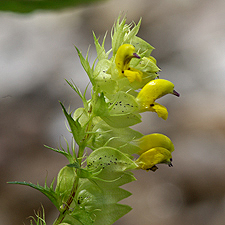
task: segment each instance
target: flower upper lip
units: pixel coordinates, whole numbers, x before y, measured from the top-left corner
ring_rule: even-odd
[[[133,56],[136,58],[140,59],[141,58],[137,53],[133,53]]]

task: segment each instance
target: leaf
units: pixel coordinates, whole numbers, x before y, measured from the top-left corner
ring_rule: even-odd
[[[93,224],[94,221],[93,220],[91,217],[90,213],[86,212],[85,209],[80,208],[80,207],[78,208],[76,207],[73,212],[68,215],[68,213],[65,217],[63,221],[63,223],[68,223],[70,225],[89,225]]]
[[[89,63],[88,60],[88,53],[87,51],[86,58],[84,58],[82,54],[76,46],[75,47],[76,49],[79,57],[80,59],[80,61],[84,69],[89,77],[90,80],[93,85],[93,68],[91,68]]]
[[[72,155],[70,153],[66,152],[63,150],[58,149],[50,147],[46,145],[44,145],[45,147],[49,149],[54,151],[63,155],[71,162],[73,162],[74,161]]]
[[[118,200],[119,201],[130,196],[131,193],[121,188],[112,186],[108,188],[102,185],[100,188],[98,184],[94,184],[88,180],[84,180],[80,185],[75,196],[75,200],[79,206],[87,212],[93,215],[94,220],[95,220],[94,224],[108,225],[112,224],[121,217],[131,210],[131,207],[124,205],[118,204]]]
[[[87,159],[87,165],[88,169],[93,171],[94,170],[99,169],[106,170],[110,170],[112,175],[113,173],[114,172],[123,172],[127,170],[131,170],[136,168],[137,166],[132,160],[123,153],[118,150],[114,148],[108,147],[102,147],[98,149],[97,149],[91,153]],[[111,178],[109,173],[107,179]]]
[[[83,127],[81,127],[81,125],[78,120],[80,119],[74,120],[71,115],[72,114],[68,114],[65,108],[61,102],[60,103],[63,109],[63,111],[66,117],[70,127],[72,133],[75,140],[78,145],[81,145],[81,143],[85,135],[85,131]]]
[[[121,15],[120,15],[117,20],[111,32],[112,45],[113,55],[115,55],[120,45],[122,45],[124,40],[124,37],[127,31],[127,29],[124,29],[126,21],[126,18],[123,18],[121,22],[120,21]]]
[[[125,40],[127,43],[131,43],[130,42],[135,36],[138,32],[140,28],[141,23],[141,19],[140,19],[137,25],[133,22],[134,27],[129,31],[131,32],[127,32],[129,33],[125,36]]]
[[[71,82],[65,79],[66,81],[70,86],[78,95],[82,100],[85,106],[85,103],[87,106],[87,101],[85,97],[88,85],[87,86],[83,95],[80,90],[76,85],[74,82]]]
[[[146,56],[146,57],[150,56],[151,53],[154,48],[155,47],[153,47],[148,43],[142,39],[136,36],[135,35],[132,39],[130,44],[134,45],[137,52],[140,54],[144,53],[145,54],[141,56]]]
[[[99,61],[103,59],[108,59],[109,54],[111,51],[110,49],[106,54],[105,50],[104,45],[107,33],[105,35],[103,39],[102,46],[100,44],[94,33],[93,31],[93,35],[96,48],[97,56]]]
[[[126,214],[133,209],[131,207],[127,205],[117,204],[112,204],[110,205],[103,205],[102,211],[96,211],[95,216],[96,214],[96,218],[94,224],[97,225],[110,225],[117,221],[120,218]]]
[[[111,106],[110,109],[110,115],[123,114],[132,113],[136,111],[138,111],[139,107],[137,102],[135,98],[131,95],[125,92],[121,91],[119,91],[114,97],[114,99],[108,104]]]
[[[49,0],[40,0],[36,1],[30,0],[1,0],[0,9],[2,11],[10,11],[20,13],[27,13],[31,12],[35,10],[57,10],[65,8],[74,7],[80,5],[88,4],[94,2],[98,1],[96,0]]]
[[[101,117],[103,116],[107,116],[109,112],[108,107],[108,105],[105,100],[104,93],[102,93],[98,96],[97,97],[95,104],[93,104],[93,110],[94,114]]]
[[[112,127],[107,124],[103,121],[100,121],[93,129],[93,134],[91,139],[90,140],[90,147],[95,149],[103,146],[107,146],[115,148],[119,150],[124,153],[130,154],[131,155],[140,151],[140,148],[139,148],[137,143],[133,141],[142,137],[143,135],[139,132],[132,129],[128,127],[124,128],[118,128]]]
[[[49,188],[46,183],[46,181],[44,187],[38,184],[37,185],[30,183],[24,181],[24,182],[15,181],[11,182],[7,182],[10,184],[18,184],[28,186],[33,188],[41,192],[48,197],[51,202],[55,205],[58,210],[60,206],[58,202],[58,196],[53,189],[54,179],[51,184]]]
[[[114,80],[112,78],[110,73],[108,73],[110,67],[112,63],[109,60],[105,59],[101,59],[97,64],[94,71],[93,75],[96,86],[96,90],[97,88],[98,92],[102,92],[111,94],[115,94],[118,88],[117,86],[117,82]]]
[[[129,113],[130,114],[120,115],[102,116],[101,118],[109,125],[116,128],[123,128],[127,127],[132,126],[141,122],[141,116],[139,114],[135,114]]]

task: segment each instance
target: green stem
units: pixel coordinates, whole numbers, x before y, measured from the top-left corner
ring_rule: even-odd
[[[84,143],[83,144],[79,146],[78,157],[78,161],[81,166],[81,164],[82,159],[84,152],[85,147]]]

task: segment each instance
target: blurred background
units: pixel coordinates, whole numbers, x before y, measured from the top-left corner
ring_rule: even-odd
[[[122,202],[131,205],[133,210],[114,224],[119,225],[125,224],[134,225],[140,224],[163,225],[225,225],[225,109],[225,4],[224,0],[157,0],[106,0],[76,7],[70,7],[55,11],[47,10],[38,10],[25,14],[0,11],[0,169],[0,224],[6,225],[17,224],[30,224],[28,217],[34,214],[43,205],[46,211],[47,224],[52,224],[57,215],[56,209],[44,195],[33,189],[23,186],[6,184],[7,181],[26,181],[43,185],[47,176],[48,184],[67,162],[64,157],[47,149],[42,145],[57,147],[64,143],[64,137],[71,138],[65,126],[65,118],[58,102],[59,100],[72,110],[82,105],[81,101],[70,87],[66,84],[65,79],[73,80],[83,92],[89,80],[79,61],[74,45],[85,53],[90,45],[90,55],[92,63],[96,57],[92,34],[92,30],[102,39],[107,29],[109,32],[106,47],[110,46],[110,33],[113,23],[121,11],[127,15],[127,22],[138,21],[142,16],[142,25],[138,35],[155,47],[152,55],[156,58],[161,69],[160,77],[172,81],[182,97],[178,98],[171,95],[166,96],[159,101],[168,108],[169,114],[168,120],[164,121],[152,113],[142,113],[144,122],[135,127],[144,134],[159,132],[170,137],[174,144],[173,161],[174,167],[170,168],[164,165],[159,165],[159,169],[155,173],[151,172],[139,171],[134,174],[138,180],[124,187],[134,194]]]

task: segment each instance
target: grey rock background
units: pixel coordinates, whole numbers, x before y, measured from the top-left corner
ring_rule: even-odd
[[[59,100],[72,109],[80,107],[82,103],[64,79],[73,80],[83,91],[89,81],[81,66],[73,44],[85,53],[90,45],[91,61],[95,59],[92,31],[102,38],[106,30],[110,31],[114,21],[120,12],[126,13],[129,23],[132,19],[136,22],[142,17],[142,26],[138,35],[155,47],[153,53],[162,69],[160,76],[173,82],[181,97],[167,96],[159,100],[169,109],[169,117],[167,121],[160,120],[156,114],[144,113],[142,124],[135,127],[143,133],[161,132],[169,136],[173,141],[175,148],[173,155],[174,167],[169,168],[162,164],[155,173],[142,171],[136,173],[137,181],[125,186],[133,195],[122,202],[132,205],[133,210],[114,224],[186,225],[225,225],[225,113],[225,53],[225,2],[221,0],[212,1],[206,0],[161,0],[157,1],[141,0],[137,1],[131,0],[112,0],[88,6],[53,12],[38,11],[25,15],[0,12],[0,155],[0,224],[8,225],[15,224],[29,224],[28,217],[43,204],[45,208],[48,224],[52,224],[57,215],[55,209],[44,195],[28,187],[6,184],[7,181],[28,181],[43,184],[47,175],[49,183],[67,162],[63,157],[44,148],[44,144],[54,147],[58,146],[63,137],[71,139],[65,127],[65,120],[58,101]]]

